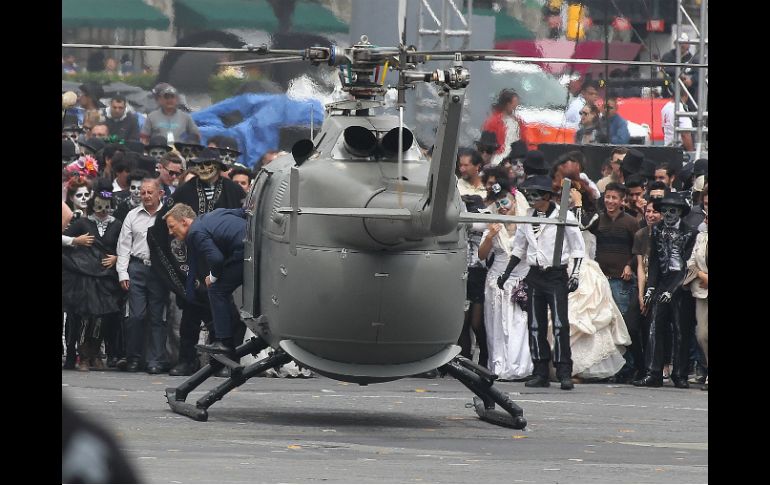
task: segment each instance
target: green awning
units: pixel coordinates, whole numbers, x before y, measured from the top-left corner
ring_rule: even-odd
[[[238,28],[263,30],[267,32],[275,32],[278,28],[278,21],[274,14],[273,10],[266,0],[175,0],[175,23],[178,27],[191,29],[215,29]],[[348,28],[346,24],[335,17],[331,11],[319,4],[301,1],[296,4],[292,19],[292,30],[297,31],[317,33],[332,33],[347,32]]]
[[[145,3],[141,0],[62,0],[62,29],[83,27],[106,28],[149,29],[166,30],[171,22],[159,10]]]
[[[473,15],[495,16],[495,41],[506,40],[533,40],[537,36],[531,31],[519,20],[511,16],[504,12],[497,12],[487,9],[479,9],[473,8]]]

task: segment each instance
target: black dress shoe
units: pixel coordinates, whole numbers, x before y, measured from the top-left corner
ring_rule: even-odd
[[[106,366],[109,368],[115,368],[118,362],[118,358],[116,357],[110,357],[107,359]]]
[[[641,379],[637,380],[632,383],[634,386],[641,387],[663,387],[663,381],[662,377],[658,377],[647,375]]]
[[[126,358],[121,358],[119,359],[118,359],[115,366],[118,370],[122,371],[126,371],[128,363],[128,362]]]
[[[194,362],[180,362],[173,368],[169,372],[169,376],[189,376],[195,373],[198,369],[198,365]]]
[[[687,378],[677,378],[672,376],[671,378],[675,388],[685,389],[689,388],[689,384]]]
[[[164,366],[160,364],[152,364],[147,367],[146,372],[149,374],[161,374],[166,372],[167,368]]]
[[[207,353],[229,353],[233,352],[233,349],[229,347],[221,341],[215,341],[210,344],[197,344],[195,347],[200,350]]]
[[[138,361],[131,361],[127,363],[125,370],[128,372],[137,372],[141,371],[142,366],[140,362]]]
[[[562,378],[560,381],[560,388],[563,390],[570,390],[574,389],[574,384],[571,377],[565,377],[567,378]]]
[[[535,376],[524,384],[527,387],[549,387],[550,383],[548,377],[542,376]]]

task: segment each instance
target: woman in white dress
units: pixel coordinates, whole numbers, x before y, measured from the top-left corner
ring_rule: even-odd
[[[489,356],[487,367],[502,380],[522,379],[532,374],[533,366],[530,354],[526,312],[514,298],[515,294],[524,294],[520,287],[529,270],[524,261],[516,267],[502,290],[497,287],[498,276],[505,270],[510,258],[515,228],[515,224],[489,224],[483,235],[479,250],[479,259],[486,260],[493,252],[494,260],[488,270],[485,286],[484,316]],[[489,209],[494,213],[523,215],[516,208],[515,198],[507,186],[507,180],[501,180],[492,187]]]
[[[598,264],[590,258],[584,258],[581,265],[578,289],[568,295],[568,314],[570,325],[570,337],[573,365],[573,376],[583,379],[601,379],[613,376],[626,364],[623,355],[626,346],[631,344],[631,339],[620,311],[613,299],[609,283]]]

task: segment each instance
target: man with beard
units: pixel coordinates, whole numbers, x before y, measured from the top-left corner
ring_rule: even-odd
[[[170,371],[169,375],[180,376],[193,374],[198,366],[197,356],[195,348],[199,338],[201,321],[211,322],[212,318],[205,284],[197,280],[194,294],[185,299],[187,275],[190,269],[185,242],[170,238],[166,221],[162,218],[168,210],[176,204],[181,203],[188,205],[199,216],[219,208],[232,209],[241,207],[246,194],[238,184],[221,176],[221,171],[226,168],[220,159],[220,153],[217,149],[206,148],[196,157],[188,160],[188,166],[197,176],[178,188],[160,213],[156,223],[149,232],[148,239],[154,270],[160,273],[169,288],[177,295],[177,304],[182,310],[182,318],[180,324],[180,344],[178,364]],[[245,325],[238,325],[232,341],[237,342],[244,337]],[[224,367],[221,376],[230,370]]]
[[[646,376],[633,382],[634,386],[659,387],[663,385],[664,345],[665,331],[670,325],[673,335],[672,349],[673,365],[671,378],[676,388],[688,388],[689,341],[690,329],[686,328],[689,324],[682,314],[682,284],[687,273],[687,262],[690,258],[698,233],[681,219],[691,210],[685,199],[678,193],[670,193],[663,198],[652,201],[654,208],[662,213],[663,221],[652,228],[650,238],[650,248],[647,287],[644,297],[644,306],[651,306],[651,316],[646,349]]]

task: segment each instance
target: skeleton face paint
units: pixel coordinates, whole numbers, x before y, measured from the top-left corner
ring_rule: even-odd
[[[163,148],[153,148],[149,150],[148,149],[148,154],[152,157],[157,161],[160,162],[161,158],[167,153],[167,150]]]
[[[141,180],[132,180],[129,186],[131,202],[132,206],[138,206],[141,202],[140,192],[142,183]]]
[[[527,201],[531,206],[543,200],[545,193],[544,191],[536,190],[523,190],[523,192]]]
[[[93,209],[95,213],[106,214],[109,210],[111,206],[111,202],[110,199],[106,199],[97,194],[94,200]]]
[[[237,159],[237,155],[233,152],[228,151],[224,149],[220,149],[220,161],[227,166],[232,166]]]
[[[84,211],[86,208],[87,203],[91,196],[91,193],[87,187],[79,187],[73,196],[72,201],[75,208]]]
[[[668,226],[672,226],[676,224],[680,219],[682,211],[680,207],[665,205],[661,207],[661,212],[664,223]]]
[[[219,164],[216,162],[210,161],[206,161],[202,163],[195,166],[195,170],[197,174],[201,181],[208,183],[219,173]]]

